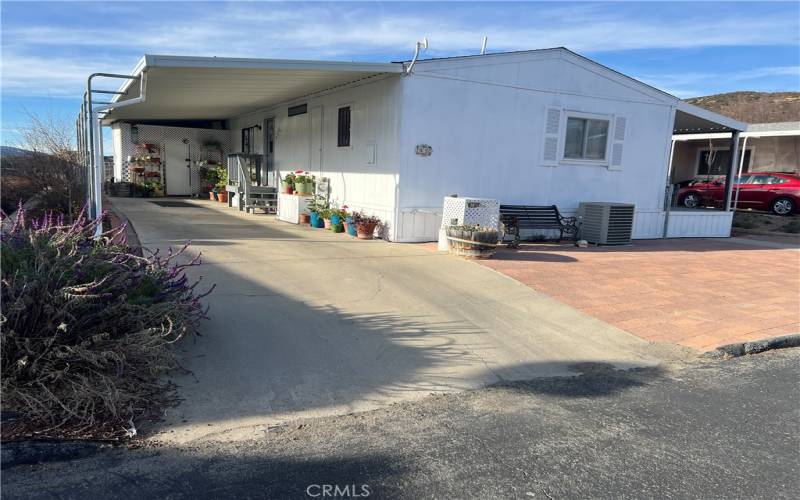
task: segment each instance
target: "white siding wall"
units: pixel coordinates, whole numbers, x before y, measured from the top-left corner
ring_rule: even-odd
[[[424,62],[417,65],[414,76],[403,79],[402,166],[400,192],[400,241],[434,239],[440,218],[442,198],[449,194],[500,199],[504,203],[548,205],[555,204],[565,213],[574,213],[581,201],[631,202],[636,204],[637,215],[634,238],[660,238],[663,226],[662,206],[672,125],[672,110],[668,100],[654,91],[640,91],[624,80],[607,77],[558,52],[546,52],[541,55],[488,56],[484,59]],[[627,120],[621,170],[615,171],[607,167],[563,162],[555,166],[543,166],[542,151],[546,109],[556,107],[574,111],[621,116]],[[416,156],[413,149],[419,143],[433,146],[431,157]]]
[[[714,211],[704,210],[689,210],[685,211],[674,211],[669,213],[667,237],[729,237],[731,232],[732,218],[733,212]]]
[[[399,163],[397,156],[400,105],[398,101],[400,77],[396,76],[359,83],[340,90],[295,101],[276,107],[229,119],[234,152],[240,151],[241,129],[262,124],[267,117],[275,117],[275,167],[282,176],[297,169],[309,170],[313,175],[330,177],[331,199],[335,203],[376,215],[386,224],[387,234],[391,239],[395,229],[395,213]],[[323,129],[322,166],[311,165],[311,112],[315,107],[322,107]],[[338,108],[344,105],[351,106],[351,147],[337,147]],[[288,118],[288,106],[307,103],[309,113]],[[257,131],[256,152],[261,154],[261,131]],[[371,152],[375,149],[375,162],[370,164]]]

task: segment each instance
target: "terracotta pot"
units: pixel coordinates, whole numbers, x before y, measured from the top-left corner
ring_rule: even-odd
[[[309,224],[310,222],[310,214],[305,213],[301,213],[299,216],[299,223],[302,224]]]
[[[330,229],[331,227],[331,221],[329,218],[325,218],[324,221],[324,228],[326,229]]]
[[[349,234],[350,233],[350,229],[349,228],[350,225],[346,220],[343,222],[344,232]]]
[[[356,224],[357,232],[357,238],[364,240],[369,240],[373,239],[375,230],[376,224],[371,222],[360,222]]]
[[[226,191],[221,191],[217,193],[218,201],[220,202],[227,203],[228,201],[228,192]]]

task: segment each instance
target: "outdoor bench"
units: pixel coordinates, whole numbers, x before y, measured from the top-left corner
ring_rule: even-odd
[[[500,205],[500,218],[505,227],[505,234],[513,235],[513,239],[508,245],[509,249],[519,247],[521,229],[550,229],[559,231],[559,243],[565,233],[575,238],[578,232],[578,221],[576,217],[565,217],[561,215],[556,205],[544,206],[509,205]]]

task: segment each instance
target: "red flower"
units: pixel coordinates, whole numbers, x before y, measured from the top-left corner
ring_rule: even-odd
[[[302,174],[304,171],[301,169],[296,169],[294,173],[298,174]]]

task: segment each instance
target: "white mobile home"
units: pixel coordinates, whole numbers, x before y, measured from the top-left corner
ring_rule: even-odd
[[[383,64],[153,56],[146,56],[107,107],[102,121],[114,129],[115,177],[128,180],[132,130],[160,136],[165,152],[167,194],[185,194],[186,186],[199,186],[194,167],[205,136],[214,136],[227,152],[263,155],[263,179],[272,184],[288,172],[298,169],[329,178],[331,200],[378,216],[386,223],[386,236],[395,241],[428,241],[437,239],[444,196],[451,194],[496,199],[506,204],[557,205],[564,214],[575,213],[580,202],[623,202],[635,204],[634,238],[659,238],[665,236],[729,236],[731,220],[729,209],[670,212],[664,196],[670,176],[672,134],[723,133],[736,139],[745,124],[687,104],[679,99],[562,48]],[[170,189],[169,171],[189,177],[178,192]]]

